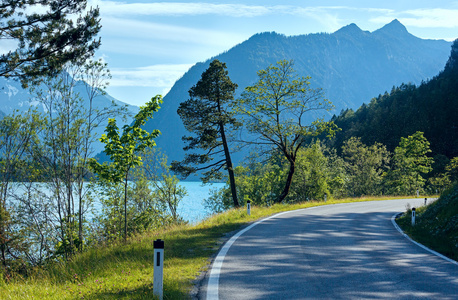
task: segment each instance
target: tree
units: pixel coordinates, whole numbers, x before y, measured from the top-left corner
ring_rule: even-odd
[[[451,181],[452,182],[457,182],[458,180],[458,157],[453,157],[450,162],[446,167],[447,174]]]
[[[281,202],[285,199],[289,192],[295,169],[295,164],[298,151],[305,143],[305,137],[314,136],[324,132],[331,134],[336,130],[336,126],[331,122],[325,122],[320,118],[310,124],[305,119],[309,113],[321,110],[329,110],[333,108],[331,102],[324,98],[322,89],[315,89],[310,87],[309,77],[300,77],[295,71],[293,61],[281,60],[275,65],[271,65],[267,68],[258,72],[259,79],[255,85],[247,87],[238,101],[234,103],[234,109],[241,118],[241,122],[253,136],[253,140],[244,142],[251,144],[276,148],[285,157],[289,164],[289,169],[283,190],[276,201]]]
[[[179,184],[179,179],[170,173],[170,167],[167,163],[167,156],[163,154],[157,149],[148,149],[142,157],[143,162],[143,168],[142,168],[146,178],[150,181],[154,188],[154,192],[153,193],[154,199],[169,211],[173,221],[178,221],[178,205],[183,198],[188,194],[186,188],[180,185]]]
[[[308,147],[308,148],[299,150],[296,162],[296,171],[298,176],[295,176],[293,182],[292,191],[297,199],[304,201],[307,200],[323,200],[325,195],[330,195],[330,187],[328,183],[331,182],[328,165],[328,159],[325,155],[322,147],[319,141],[318,141]]]
[[[12,182],[18,178],[20,178],[25,181],[21,173],[25,165],[30,152],[29,150],[36,141],[37,137],[37,133],[41,130],[43,123],[35,112],[29,112],[25,114],[6,116],[0,120],[0,151],[1,155],[0,162],[0,260],[7,278],[9,270],[6,256],[10,255],[14,257],[15,250],[12,244],[16,243],[20,235],[18,232],[13,232],[12,228],[17,227],[12,217],[13,213],[10,208],[13,206],[9,192],[10,192]]]
[[[83,65],[67,64],[62,72],[55,76],[43,78],[41,84],[33,88],[35,99],[46,109],[42,117],[46,120],[45,128],[42,132],[41,147],[35,149],[35,158],[46,171],[46,177],[47,185],[52,194],[49,200],[56,208],[56,227],[60,229],[60,244],[69,246],[61,252],[66,256],[78,248],[81,252],[83,244],[83,229],[84,217],[88,202],[85,196],[88,188],[84,186],[88,173],[88,159],[95,154],[92,146],[97,137],[95,131],[108,117],[121,114],[126,111],[125,107],[119,106],[115,103],[103,108],[97,108],[94,104],[98,97],[105,94],[104,89],[110,76],[105,64],[100,61],[88,61]]]
[[[28,79],[34,79],[43,75],[50,75],[59,73],[67,62],[82,62],[91,57],[100,44],[100,40],[94,39],[101,27],[98,8],[86,9],[87,0],[71,0],[67,1],[55,0],[3,0],[0,5],[0,39],[17,42],[16,49],[0,56],[0,76],[20,78],[25,86]]]
[[[182,138],[187,144],[184,150],[196,150],[196,152],[190,154],[186,154],[184,160],[180,162],[176,161],[172,162],[172,170],[179,173],[185,177],[200,171],[207,170],[202,175],[202,181],[207,182],[213,179],[221,179],[222,177],[220,170],[224,168],[228,171],[232,196],[234,206],[238,208],[239,204],[236,190],[234,172],[230,152],[227,131],[238,126],[236,119],[227,111],[227,104],[234,99],[234,93],[237,85],[230,80],[226,68],[226,64],[214,59],[210,64],[209,68],[203,73],[200,80],[189,91],[190,99],[181,103],[177,111],[181,118],[186,129],[195,135],[193,136],[186,136]],[[206,165],[202,167],[198,167],[198,165]],[[215,157],[219,160],[214,162]],[[199,149],[204,151],[198,152]]]
[[[387,170],[389,161],[389,152],[387,151],[385,146],[379,143],[375,143],[371,146],[367,146],[362,143],[360,138],[353,137],[346,141],[342,147],[342,154],[347,171],[348,177],[347,188],[348,192],[351,196],[355,195],[359,196],[364,195],[373,195],[378,193],[381,187],[384,172]]]
[[[406,138],[402,137],[398,147],[395,148],[393,159],[393,168],[388,175],[388,181],[389,185],[395,193],[402,194],[413,194],[418,190],[422,189],[426,181],[423,176],[431,171],[432,169],[433,158],[427,156],[431,151],[429,147],[430,145],[427,139],[423,136],[423,132],[417,132]]]
[[[104,152],[109,156],[112,162],[108,164],[107,163],[101,164],[94,159],[90,159],[90,166],[95,173],[104,180],[117,184],[123,183],[124,195],[124,239],[127,240],[127,205],[128,183],[129,175],[132,168],[142,165],[142,160],[140,155],[145,149],[156,145],[154,139],[160,134],[159,130],[154,130],[150,133],[141,128],[152,115],[160,109],[159,104],[162,103],[162,97],[159,94],[147,102],[145,106],[140,107],[140,111],[134,116],[134,123],[130,126],[125,124],[121,135],[114,119],[110,119],[106,128],[106,134],[103,134],[100,140],[105,144],[105,148]]]

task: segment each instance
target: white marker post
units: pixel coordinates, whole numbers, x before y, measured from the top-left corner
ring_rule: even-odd
[[[251,202],[249,199],[247,202],[247,214],[250,215],[251,215]]]
[[[164,251],[164,243],[165,242],[160,239],[157,240],[153,242],[154,248],[154,266],[153,289],[153,295],[157,296],[160,300],[164,299],[163,298],[163,273]]]
[[[326,204],[327,200],[327,194],[325,194],[324,197],[324,201]]]
[[[412,226],[415,226],[416,209],[417,208],[412,208]]]
[[[425,198],[425,204],[424,204],[426,207],[427,203],[427,198]]]

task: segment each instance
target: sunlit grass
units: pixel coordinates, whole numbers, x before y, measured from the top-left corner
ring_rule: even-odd
[[[196,225],[179,225],[157,232],[149,232],[129,238],[128,243],[118,242],[93,248],[75,257],[70,261],[49,266],[44,269],[37,269],[36,274],[26,279],[13,278],[8,284],[0,280],[0,299],[153,299],[153,258],[154,254],[153,241],[159,238],[165,241],[164,282],[164,299],[188,299],[195,280],[201,272],[207,269],[212,258],[216,253],[228,234],[256,220],[281,212],[322,205],[366,201],[393,199],[393,197],[369,197],[353,199],[329,200],[325,203],[312,201],[298,204],[277,204],[267,207],[252,207],[251,215],[247,215],[246,208],[234,209],[212,216]]]
[[[458,186],[455,187],[443,193],[438,200],[426,206],[416,207],[416,225],[412,226],[411,208],[403,216],[396,220],[401,229],[413,239],[430,248],[448,257],[458,261]]]

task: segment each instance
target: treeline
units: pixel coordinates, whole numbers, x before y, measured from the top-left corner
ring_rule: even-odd
[[[183,149],[190,152],[182,162],[172,162],[172,169],[185,176],[206,169],[204,180],[223,178],[224,169],[228,177],[227,187],[215,193],[205,204],[215,212],[242,205],[248,200],[255,204],[266,205],[273,203],[315,200],[323,200],[327,197],[357,197],[365,195],[404,195],[435,194],[440,192],[456,180],[458,143],[456,114],[458,110],[457,59],[458,41],[454,42],[450,57],[443,72],[418,88],[412,85],[402,85],[391,92],[372,100],[369,105],[363,105],[356,113],[348,109],[328,122],[318,118],[311,124],[304,123],[304,118],[332,108],[332,104],[324,96],[322,90],[310,88],[310,77],[302,77],[294,71],[294,62],[285,60],[258,72],[258,81],[244,90],[238,99],[234,99],[235,84],[228,77],[225,64],[215,60],[203,74],[201,79],[190,91],[190,99],[181,104],[178,112],[188,130],[195,135],[183,138],[189,145]],[[249,147],[254,151],[241,166],[232,166],[231,154],[236,147]]]
[[[23,23],[11,21],[18,29],[11,37],[20,41],[18,50],[1,57],[1,76],[16,76],[31,88],[34,99],[46,109],[42,115],[34,111],[6,116],[0,120],[0,248],[1,276],[5,281],[18,274],[27,274],[33,267],[69,259],[89,246],[113,241],[144,230],[152,230],[181,222],[176,207],[186,192],[171,171],[187,176],[199,172],[204,182],[227,179],[228,185],[207,200],[207,205],[215,211],[240,206],[249,200],[259,205],[361,195],[436,193],[457,179],[458,167],[456,132],[456,65],[458,41],[454,43],[451,56],[443,73],[422,87],[430,92],[405,85],[376,100],[356,113],[344,112],[348,125],[335,119],[328,122],[319,118],[319,114],[334,108],[321,89],[311,87],[310,78],[296,73],[293,61],[282,60],[258,72],[258,81],[248,87],[235,99],[236,84],[230,80],[225,64],[215,59],[189,92],[189,99],[181,103],[177,111],[190,135],[185,137],[187,156],[181,161],[174,161],[169,167],[165,157],[154,148],[158,130],[148,132],[142,128],[159,108],[162,96],[153,97],[135,116],[133,124],[118,128],[116,120],[110,117],[125,113],[125,108],[114,105],[98,110],[91,103],[103,93],[110,76],[105,64],[90,59],[99,42],[91,40],[99,30],[98,9],[92,19],[80,18],[76,25],[86,39],[73,41],[66,30],[54,31],[59,23],[72,32],[73,22],[67,22],[65,11],[52,12],[55,8],[52,4],[49,13],[55,17],[35,15],[28,17],[31,25],[39,22],[50,31],[43,33]],[[444,101],[423,127],[410,125],[419,109]],[[46,52],[34,45],[52,45],[56,41],[69,39],[76,43],[74,52],[67,53],[72,47]],[[241,166],[234,166],[232,156],[237,147],[250,147],[254,152]],[[105,145],[105,153],[111,160],[102,164],[94,159],[93,142],[99,138]],[[79,81],[87,82],[88,104],[74,90]],[[5,20],[15,15],[16,4],[13,0],[1,13]],[[105,119],[110,119],[101,139],[94,131]],[[82,13],[85,1],[78,1],[70,12]],[[392,120],[377,127],[369,122],[377,119]],[[96,197],[101,203],[100,210],[93,211]],[[389,118],[384,118],[390,109],[398,111]],[[310,124],[304,120],[311,116],[317,119]],[[410,117],[402,125],[402,113]],[[448,138],[450,144],[440,144]],[[379,131],[371,131],[372,125]]]
[[[104,95],[104,89],[110,76],[105,64],[99,61],[87,61],[80,64],[66,64],[62,72],[50,77],[42,77],[40,84],[30,86],[32,99],[45,108],[44,113],[39,113],[33,110],[4,116],[0,121],[0,258],[3,278],[7,280],[16,274],[26,274],[36,266],[71,258],[75,254],[92,245],[108,242],[120,238],[126,239],[127,235],[182,222],[177,213],[178,204],[187,191],[178,185],[178,179],[170,173],[165,156],[153,147],[158,132],[149,133],[139,128],[159,107],[161,96],[154,97],[136,114],[133,125],[117,128],[116,120],[111,119],[101,140],[106,144],[105,151],[112,158],[112,163],[99,164],[94,158],[94,143],[100,139],[95,130],[109,117],[127,115],[127,108],[115,104],[101,109],[96,108],[93,104],[99,96]],[[89,83],[84,90],[76,88],[82,81]]]
[[[341,112],[339,116],[331,118],[342,131],[337,134],[331,145],[339,149],[347,139],[354,136],[360,137],[362,142],[369,145],[377,142],[386,145],[389,151],[393,151],[401,137],[405,137],[421,130],[431,144],[432,156],[437,156],[437,160],[444,159],[443,155],[449,159],[458,156],[458,44],[455,40],[452,46],[451,55],[443,71],[438,75],[427,82],[423,82],[419,87],[411,84],[403,84],[398,87],[394,87],[390,92],[372,99],[369,104],[363,105],[356,111],[349,109]]]
[[[344,142],[341,149],[330,148],[319,140],[299,149],[295,167],[296,169],[291,189],[285,201],[290,203],[313,200],[318,201],[335,198],[388,195],[396,195],[417,196],[421,194],[438,194],[458,180],[458,157],[453,158],[445,167],[443,173],[432,173],[434,160],[430,155],[429,143],[424,137],[422,132],[417,132],[412,135],[401,139],[393,152],[388,151],[385,145],[378,143],[367,145],[362,143],[360,138],[352,137]],[[235,167],[235,173],[237,192],[243,203],[249,200],[256,205],[270,205],[276,202],[278,196],[282,191],[288,172],[287,162],[277,153],[273,152],[270,157],[263,157],[261,161],[257,154],[252,154],[243,165]],[[228,186],[218,191],[214,191],[213,195],[205,201],[207,208],[216,212],[221,212],[233,206],[230,200],[230,190]]]

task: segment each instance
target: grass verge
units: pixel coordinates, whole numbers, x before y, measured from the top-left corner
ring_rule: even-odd
[[[130,238],[127,243],[113,243],[92,248],[85,252],[76,256],[70,261],[49,265],[44,268],[38,268],[34,270],[34,274],[26,278],[16,277],[7,283],[0,279],[0,299],[137,299],[153,299],[153,241],[159,238],[165,240],[164,283],[164,299],[189,299],[194,280],[208,267],[211,257],[215,255],[224,239],[228,237],[227,233],[232,232],[256,220],[281,212],[322,205],[379,200],[395,199],[392,197],[371,197],[352,199],[330,200],[326,202],[308,202],[297,204],[278,204],[268,207],[252,207],[251,216],[247,216],[245,208],[235,209],[213,216],[196,225],[181,225],[154,232],[148,232]]]
[[[416,208],[415,226],[412,226],[412,210],[408,209],[406,213],[396,221],[403,231],[416,241],[458,262],[458,184],[456,186],[444,192],[438,200],[426,206]]]

